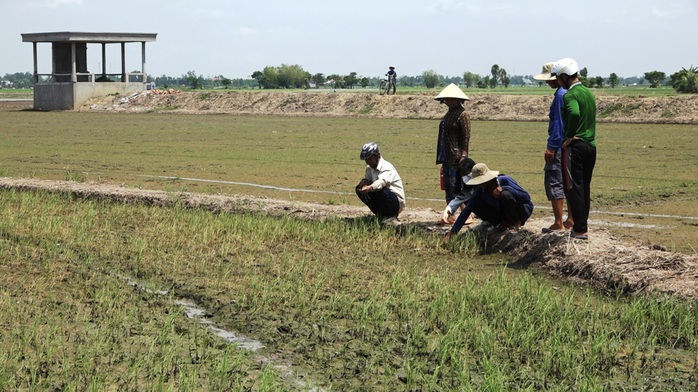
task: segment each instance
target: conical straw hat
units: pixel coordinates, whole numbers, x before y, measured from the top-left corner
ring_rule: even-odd
[[[470,100],[457,85],[453,83],[451,83],[442,90],[434,99],[439,100],[446,98],[454,98],[464,100]]]

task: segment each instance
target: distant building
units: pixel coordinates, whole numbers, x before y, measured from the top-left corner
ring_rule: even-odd
[[[106,33],[84,32],[48,32],[44,33],[21,33],[23,42],[33,42],[34,86],[34,110],[68,110],[76,108],[90,98],[112,94],[131,94],[145,90],[147,81],[145,44],[156,40],[157,34],[145,33]],[[141,43],[141,72],[126,73],[125,43]],[[52,47],[52,72],[48,74],[38,74],[37,47],[38,43],[50,43]],[[121,44],[121,72],[117,74],[107,74],[106,44]],[[87,44],[101,44],[102,66],[101,73],[90,73],[87,68]]]

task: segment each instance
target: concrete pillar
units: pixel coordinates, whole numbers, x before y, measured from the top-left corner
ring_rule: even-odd
[[[34,75],[33,79],[35,84],[39,82],[38,70],[37,47],[37,42],[33,42],[33,63]]]
[[[142,45],[142,66],[141,71],[143,74],[143,78],[142,83],[147,83],[146,63],[146,44],[143,40]]]
[[[56,54],[57,50],[56,45],[57,44],[53,43],[52,48],[52,72],[51,70],[52,76],[52,82],[56,82],[57,81],[55,75],[57,72],[57,59]]]
[[[102,48],[102,77],[105,78],[106,78],[106,69],[107,71],[106,64],[106,44],[104,43],[101,44]]]
[[[71,76],[71,82],[76,83],[77,81],[77,68],[76,51],[76,47],[75,43],[71,43],[71,59],[72,63]]]
[[[126,68],[125,53],[125,42],[121,42],[121,70],[122,68],[121,77],[121,82],[127,82]]]

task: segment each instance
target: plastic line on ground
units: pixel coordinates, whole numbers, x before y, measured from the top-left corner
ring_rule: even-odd
[[[293,192],[329,194],[344,195],[354,195],[350,192],[332,191],[303,189],[280,187],[269,185],[258,184],[246,182],[241,182],[222,180],[201,179],[193,178],[170,176],[148,175],[135,175],[138,177],[154,178],[168,180],[176,180],[196,182],[216,183],[230,185],[235,185],[255,187],[265,189]],[[698,220],[698,217],[663,214],[636,213],[630,212],[616,212],[596,210],[591,210],[589,214],[598,214],[620,216],[647,217],[675,219]],[[423,198],[411,197],[407,197],[408,200],[427,201],[444,202],[444,199]],[[535,206],[537,208],[549,210],[553,208],[545,206]]]

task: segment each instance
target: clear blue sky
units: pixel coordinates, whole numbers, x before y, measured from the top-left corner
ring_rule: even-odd
[[[311,73],[347,75],[352,71],[367,77],[384,75],[388,65],[395,64],[399,75],[416,76],[429,69],[448,76],[461,75],[467,71],[487,76],[492,65],[497,64],[511,75],[529,75],[538,73],[543,63],[565,57],[572,57],[593,76],[607,77],[613,71],[621,77],[642,76],[645,72],[657,70],[669,74],[698,63],[696,40],[698,36],[698,0],[595,0],[573,1],[511,0],[357,0],[349,1],[305,0],[230,1],[220,0],[0,0],[0,74],[32,71],[32,45],[21,41],[21,33],[64,31],[158,33],[157,42],[147,44],[147,72],[152,75],[179,76],[191,70],[202,76],[223,75],[230,78],[249,78],[252,73],[269,65],[298,64]],[[140,69],[140,44],[127,45],[128,68]],[[50,72],[50,44],[39,44],[40,72]],[[101,58],[99,46],[88,49],[88,69],[94,72],[99,70]],[[109,72],[119,72],[120,56],[109,54]]]

